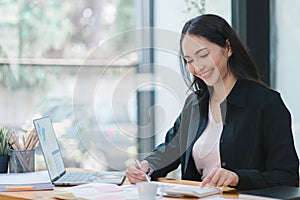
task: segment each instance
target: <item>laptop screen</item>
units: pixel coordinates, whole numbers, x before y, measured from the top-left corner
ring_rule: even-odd
[[[65,171],[65,169],[61,153],[51,121],[49,117],[43,117],[45,118],[35,119],[33,122],[38,135],[39,140],[44,157],[48,170],[51,180],[53,180],[62,175]]]

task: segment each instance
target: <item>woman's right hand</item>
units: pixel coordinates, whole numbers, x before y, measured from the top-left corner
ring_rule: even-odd
[[[141,163],[141,168],[135,163],[129,166],[126,170],[126,175],[129,181],[129,182],[134,184],[138,182],[146,181],[147,172],[149,171],[149,165],[148,161],[144,160]],[[149,179],[151,178],[150,176]]]

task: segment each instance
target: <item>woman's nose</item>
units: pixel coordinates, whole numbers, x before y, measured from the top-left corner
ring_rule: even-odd
[[[200,74],[203,69],[204,69],[204,65],[197,64],[199,65],[193,65],[194,69],[195,72],[199,74],[199,72]]]

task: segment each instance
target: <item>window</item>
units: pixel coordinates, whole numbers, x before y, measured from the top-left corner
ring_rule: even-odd
[[[300,152],[300,109],[299,102],[300,96],[297,87],[299,80],[299,73],[300,73],[298,57],[299,52],[298,48],[300,44],[299,36],[300,32],[299,21],[297,20],[300,16],[299,10],[300,8],[300,1],[288,0],[283,2],[279,0],[276,0],[274,8],[275,8],[275,17],[274,24],[272,24],[274,28],[272,33],[274,37],[271,45],[275,47],[272,53],[272,57],[274,64],[274,74],[275,85],[276,89],[280,91],[281,95],[292,115],[293,124],[292,125],[294,136],[295,144],[297,149],[298,155]]]
[[[107,60],[112,53],[118,55],[119,45],[128,46],[132,42],[130,38],[122,38],[122,34],[114,41],[113,35],[135,28],[134,20],[135,16],[134,0],[115,0],[111,1],[103,0],[73,0],[10,1],[6,0],[0,2],[0,11],[2,15],[0,22],[0,73],[1,112],[0,125],[7,125],[15,130],[29,131],[33,127],[32,119],[46,115],[51,117],[63,154],[66,167],[81,167],[107,170],[112,169],[125,169],[125,163],[130,159],[135,148],[135,137],[127,137],[127,132],[135,136],[136,106],[134,93],[129,98],[121,95],[118,102],[113,102],[115,107],[111,109],[111,96],[115,94],[113,86],[118,80],[125,90],[132,88],[132,78],[122,79],[122,83],[118,78],[128,71],[132,71],[138,59],[134,52],[121,56],[108,67],[106,66]],[[101,80],[101,87],[95,93],[96,98],[93,103],[81,101],[80,96],[74,97],[74,92],[78,83],[78,75],[81,69],[89,68],[89,73],[80,76],[83,80],[97,79]],[[45,169],[42,154],[37,146],[36,157],[36,170]],[[106,42],[110,43],[103,52],[98,52],[97,47]],[[81,88],[83,93],[85,88]]]

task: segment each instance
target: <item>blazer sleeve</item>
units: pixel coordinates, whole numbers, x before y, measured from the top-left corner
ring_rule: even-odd
[[[150,167],[154,170],[151,176],[152,179],[154,180],[159,177],[165,177],[170,171],[174,170],[179,167],[180,162],[180,158],[179,137],[180,137],[179,130],[181,119],[181,114],[176,120],[172,128],[166,134],[164,143],[161,144],[156,147],[153,153],[149,156],[145,158],[149,163]]]
[[[262,109],[262,136],[263,152],[265,156],[265,171],[253,170],[247,170],[239,169],[233,170],[239,175],[239,182],[237,186],[238,189],[249,189],[261,187],[268,187],[278,185],[283,185],[298,186],[299,176],[299,160],[295,149],[291,127],[291,116],[288,110],[282,100],[279,93],[275,93],[271,101],[264,105]]]

